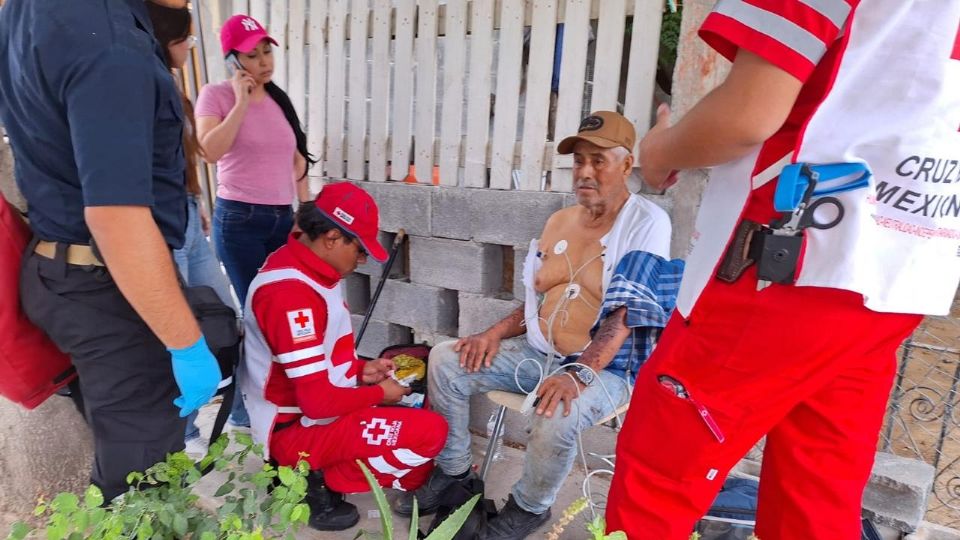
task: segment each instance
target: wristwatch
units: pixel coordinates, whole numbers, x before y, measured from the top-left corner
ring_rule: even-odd
[[[595,379],[595,374],[592,370],[582,366],[571,366],[566,369],[570,373],[581,383],[585,386],[589,386]]]

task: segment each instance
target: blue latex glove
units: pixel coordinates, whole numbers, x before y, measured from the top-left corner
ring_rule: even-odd
[[[215,395],[222,376],[216,359],[207,345],[205,339],[202,335],[199,340],[189,347],[181,349],[167,348],[171,355],[174,377],[182,395],[174,399],[174,404],[181,409],[180,417],[185,417],[207,403]]]

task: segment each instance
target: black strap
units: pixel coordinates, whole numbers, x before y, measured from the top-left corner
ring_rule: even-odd
[[[210,438],[211,443],[215,442],[222,433],[233,406],[236,387],[235,378],[224,390],[222,401],[214,423]]]
[[[218,439],[223,432],[224,427],[232,409],[236,387],[236,374],[233,381],[227,386],[224,389],[222,401],[215,420],[209,441],[211,445]],[[205,475],[212,471],[215,463],[211,462],[207,467],[200,469],[201,475]]]
[[[274,425],[273,429],[273,433],[276,433],[282,430],[292,426],[299,422],[300,418],[284,422],[279,422]]]
[[[241,346],[237,351],[238,355],[234,368],[231,382],[222,390],[222,399],[220,407],[217,413],[208,443],[212,444],[218,439],[223,432],[225,426],[232,409],[237,389],[237,373],[239,365],[242,361],[243,349]],[[206,468],[201,469],[201,474],[205,475],[213,469],[212,461]]]

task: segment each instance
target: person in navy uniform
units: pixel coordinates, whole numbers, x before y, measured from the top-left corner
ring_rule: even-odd
[[[221,374],[182,293],[170,252],[183,244],[187,212],[182,139],[183,107],[154,35],[144,0],[7,0],[0,12],[0,117],[7,130],[16,160],[16,182],[26,199],[34,240],[24,257],[20,290],[25,314],[70,355],[77,371],[87,421],[93,430],[95,457],[91,479],[108,501],[126,491],[126,474],[143,470],[183,447],[184,417],[213,397]],[[166,6],[183,6],[187,0],[154,0]]]

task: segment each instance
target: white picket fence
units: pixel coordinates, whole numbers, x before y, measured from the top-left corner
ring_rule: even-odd
[[[575,132],[584,110],[617,109],[633,121],[642,135],[650,124],[663,0],[300,0],[201,0],[193,4],[201,38],[194,70],[186,70],[194,83],[226,77],[218,36],[221,23],[233,13],[246,13],[259,20],[278,41],[274,81],[289,93],[307,130],[310,151],[323,160],[310,174],[327,178],[376,181],[401,180],[476,188],[571,191],[571,157],[554,155],[556,141]],[[549,126],[557,24],[563,23],[562,54],[554,126]],[[627,18],[634,17],[628,55],[623,54]],[[528,58],[524,58],[524,39],[528,39]],[[409,176],[413,164],[417,179]]]

